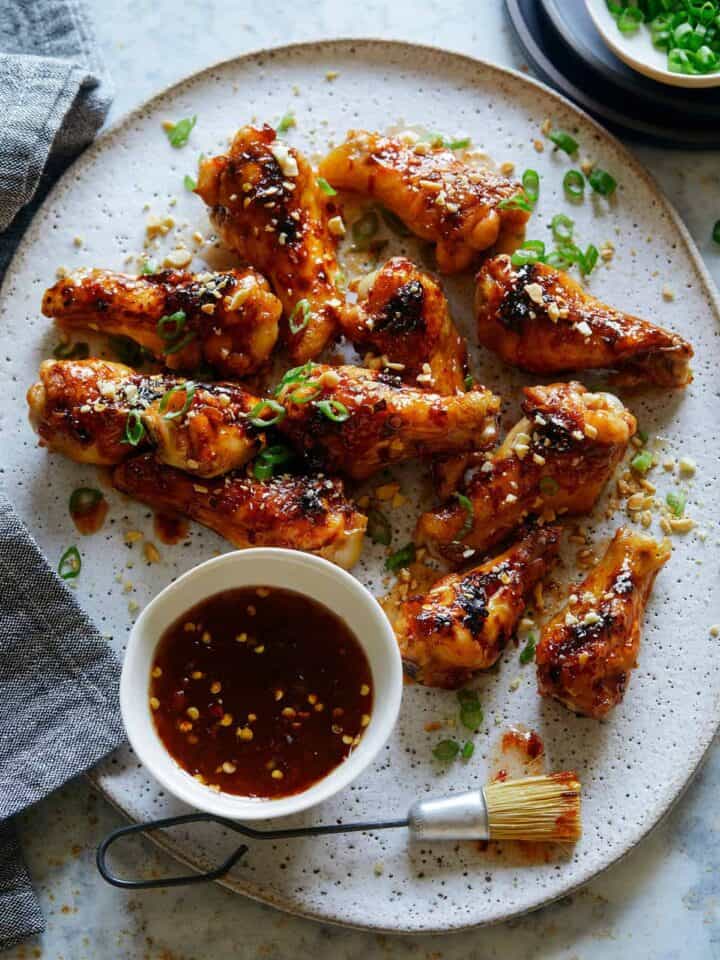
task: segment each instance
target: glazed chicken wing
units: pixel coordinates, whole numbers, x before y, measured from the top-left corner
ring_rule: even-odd
[[[496,419],[500,401],[485,388],[478,388],[463,394],[446,397],[430,392],[404,386],[400,378],[388,371],[379,372],[349,365],[336,367],[309,364],[287,372],[275,396],[287,413],[277,426],[311,462],[321,464],[331,472],[341,472],[355,479],[364,479],[384,466],[428,454],[449,453],[490,447],[497,435]]]
[[[616,371],[613,381],[630,386],[647,383],[665,387],[685,387],[693,378],[688,362],[693,355],[693,348],[678,335],[667,331],[646,320],[627,314],[607,305],[584,291],[578,283],[567,274],[540,263],[533,263],[517,268],[513,267],[509,257],[502,255],[485,262],[477,276],[475,304],[479,342],[500,356],[504,361],[534,373],[550,376],[561,372],[602,368]]]
[[[581,514],[590,510],[622,456],[636,428],[636,420],[612,394],[590,393],[578,382],[524,388],[523,418],[510,432],[503,443],[472,477],[462,498],[449,499],[441,508],[420,515],[415,540],[456,565],[475,551],[484,551],[502,539],[529,515],[538,515],[544,520],[552,520],[560,513]]]
[[[171,270],[136,277],[104,270],[77,270],[67,275],[46,291],[42,305],[43,314],[54,318],[64,330],[89,329],[108,334],[127,336],[143,346],[170,369],[193,371],[205,360],[224,376],[243,377],[256,370],[268,360],[277,340],[281,305],[259,273],[249,269],[195,275]]]
[[[467,367],[467,350],[465,340],[458,332],[451,318],[448,304],[439,284],[404,257],[394,257],[385,263],[384,267],[360,281],[358,310],[348,314],[342,326],[343,332],[359,349],[370,349],[390,361],[406,383],[445,395],[463,393]]]
[[[503,204],[516,196],[522,197],[522,186],[488,169],[472,166],[458,158],[452,150],[422,142],[414,143],[361,130],[350,131],[345,142],[330,152],[320,165],[320,173],[336,188],[360,193],[373,197],[402,220],[417,236],[435,243],[438,267],[442,273],[452,273],[467,269],[477,254],[495,244],[502,230],[520,232],[530,213],[513,203]]]
[[[575,590],[568,603],[544,628],[536,652],[539,693],[556,698],[575,713],[600,719],[622,700],[629,678],[630,671],[636,667],[640,641],[642,617],[655,577],[670,556],[671,550],[667,540],[659,544],[648,536],[623,528],[617,531],[604,556],[586,579]]]
[[[411,597],[403,603],[394,626],[407,673],[423,684],[454,689],[463,686],[474,671],[490,668],[495,663],[512,634],[527,604],[526,598],[536,583],[544,576],[556,559],[562,528],[555,526],[533,527],[528,528],[507,551],[463,573],[452,573],[442,578],[425,594]]]
[[[240,474],[206,481],[201,484],[183,472],[161,464],[150,454],[127,461],[115,468],[112,482],[122,492],[154,508],[188,517],[216,531],[236,547],[273,546],[306,551],[326,558],[345,568],[351,568],[359,557],[367,520],[344,495],[341,481],[321,476],[276,476],[264,483]]]
[[[76,461],[101,465],[117,464],[143,448],[153,446],[159,460],[203,477],[215,476],[242,466],[265,447],[265,434],[250,423],[248,415],[259,399],[237,385],[228,383],[199,384],[169,375],[144,376],[123,365],[96,359],[83,361],[44,361],[40,369],[40,381],[30,387],[27,395],[31,420],[41,439],[41,444]]]
[[[206,159],[200,164],[197,192],[209,207],[211,220],[225,244],[270,278],[287,318],[286,332],[292,358],[298,363],[315,358],[336,334],[339,315],[347,307],[335,284],[338,266],[326,200],[306,159],[296,150],[277,139],[274,129],[266,125],[261,128],[247,126],[238,131],[227,154]]]

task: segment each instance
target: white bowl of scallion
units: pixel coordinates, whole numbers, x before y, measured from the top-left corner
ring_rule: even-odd
[[[603,40],[618,57],[634,69],[659,82],[689,88],[704,88],[720,86],[720,0],[585,0],[588,11]]]

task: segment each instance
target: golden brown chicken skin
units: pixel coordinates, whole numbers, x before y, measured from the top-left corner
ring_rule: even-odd
[[[578,382],[524,388],[523,418],[509,433],[502,444],[474,474],[464,491],[468,502],[455,496],[439,508],[420,515],[414,540],[456,565],[476,551],[484,551],[505,537],[527,517],[533,515],[548,521],[563,513],[580,514],[590,511],[620,459],[636,429],[636,420],[611,393],[590,393]]]
[[[514,205],[502,206],[503,202],[523,194],[520,184],[487,169],[472,166],[458,158],[453,151],[441,146],[433,147],[424,142],[413,144],[400,139],[360,130],[349,131],[346,141],[330,152],[320,165],[319,171],[335,188],[356,192],[375,198],[402,220],[411,231],[421,238],[435,243],[438,267],[442,273],[454,273],[468,268],[478,253],[494,245],[503,231],[520,232],[530,213]]]
[[[196,191],[210,208],[210,217],[224,244],[269,277],[285,311],[287,340],[293,361],[302,362],[316,357],[336,334],[340,313],[347,308],[334,282],[339,270],[326,199],[318,187],[315,175],[307,160],[296,150],[277,138],[274,130],[266,125],[260,128],[247,126],[238,131],[227,154],[206,159],[201,163]]]
[[[467,349],[465,340],[458,332],[451,318],[448,303],[438,283],[406,258],[398,256],[387,261],[381,269],[360,281],[358,310],[348,314],[342,326],[343,334],[361,350],[368,349],[385,358],[409,385],[448,395],[465,392],[464,382],[467,372]]]
[[[526,598],[534,586],[549,570],[557,555],[562,529],[556,526],[528,527],[507,550],[495,557],[466,571],[447,575],[434,584],[427,593],[411,597],[402,604],[394,625],[406,673],[424,685],[454,689],[463,686],[475,671],[489,668],[495,663],[514,632],[527,603]]]
[[[160,511],[174,513],[193,519],[217,532],[236,547],[271,546],[301,550],[319,555],[346,568],[352,567],[360,555],[367,520],[344,495],[341,481],[321,476],[276,476],[265,483],[239,474],[205,481],[201,484],[183,472],[159,463],[152,455],[144,455],[125,462],[114,469],[113,483],[120,491]]]
[[[478,335],[481,344],[499,355],[506,362],[531,372],[549,376],[568,371],[603,369],[615,371],[614,382],[629,386],[644,384],[675,388],[684,387],[693,380],[689,362],[693,354],[692,346],[680,337],[650,322],[610,307],[588,293],[568,274],[540,263],[532,263],[515,269],[506,255],[500,255],[486,262],[477,275],[475,303]]]
[[[172,370],[194,371],[204,362],[211,364],[221,375],[239,378],[254,372],[268,361],[277,341],[281,305],[262,276],[251,268],[193,275],[171,270],[137,277],[105,270],[76,270],[59,280],[43,297],[42,310],[65,330],[88,329],[129,337],[144,347],[166,366]]]
[[[659,544],[649,536],[620,527],[610,543],[604,556],[583,582],[576,588],[568,603],[543,629],[536,653],[538,685],[541,694],[558,700],[574,712],[590,717],[601,718],[623,699],[631,671],[637,666],[643,614],[657,573],[669,558],[671,550],[667,540]]]
[[[228,383],[202,384],[169,375],[144,376],[121,364],[95,359],[80,361],[46,360],[40,367],[40,381],[30,387],[27,395],[31,421],[40,438],[41,445],[79,462],[113,466],[147,447],[154,447],[159,460],[204,477],[215,476],[240,467],[262,450],[265,444],[265,433],[251,424],[249,414],[259,399],[237,385]]]
[[[501,401],[486,389],[478,388],[461,395],[448,397],[405,386],[398,376],[388,371],[379,372],[349,365],[334,367],[310,363],[285,374],[275,397],[287,413],[277,427],[311,463],[321,465],[331,472],[339,472],[355,479],[363,479],[387,465],[430,454],[449,453],[490,447],[497,435],[496,419]]]

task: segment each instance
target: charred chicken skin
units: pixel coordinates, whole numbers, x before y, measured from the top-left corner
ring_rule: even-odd
[[[669,558],[671,550],[667,540],[659,544],[650,537],[621,527],[616,533],[604,556],[570,598],[568,604],[544,627],[536,652],[539,693],[558,700],[574,712],[590,717],[601,718],[623,699],[631,671],[637,664],[643,614],[657,573]]]
[[[286,373],[275,394],[286,414],[277,426],[306,457],[311,464],[319,464],[331,472],[340,472],[355,479],[364,479],[383,467],[419,456],[485,448],[492,445],[497,435],[496,419],[501,401],[486,389],[478,388],[461,395],[447,397],[403,385],[399,377],[388,371],[379,372],[349,365],[334,367],[317,364],[309,364]]]
[[[584,291],[578,283],[567,274],[538,262],[514,268],[508,256],[501,255],[486,262],[477,275],[475,301],[478,335],[481,344],[496,353],[506,362],[534,373],[549,376],[566,371],[605,369],[615,371],[614,382],[629,386],[648,384],[672,388],[685,387],[693,380],[689,364],[693,348],[678,335],[667,331],[646,320],[627,314],[607,305]]]
[[[260,128],[247,126],[238,131],[227,154],[206,159],[201,163],[196,191],[210,208],[210,218],[226,246],[269,277],[285,311],[287,340],[292,358],[298,363],[315,358],[336,334],[340,315],[347,307],[334,282],[339,270],[326,199],[307,160],[296,150],[277,139],[274,129],[266,125]]]
[[[271,292],[265,279],[251,268],[195,275],[171,270],[137,277],[105,270],[77,270],[67,275],[46,291],[42,305],[43,314],[54,318],[63,330],[86,329],[129,337],[144,347],[171,370],[193,371],[206,361],[222,375],[237,378],[250,374],[267,362],[277,342],[281,303]]]
[[[578,382],[524,388],[523,418],[469,481],[463,497],[451,499],[438,509],[422,514],[417,523],[415,541],[456,565],[471,555],[470,551],[484,551],[505,537],[529,515],[552,521],[560,513],[580,514],[589,512],[625,451],[629,441],[636,429],[636,420],[612,394],[590,393]]]
[[[30,387],[27,395],[31,421],[44,446],[78,462],[106,465],[117,464],[144,448],[154,447],[159,460],[203,477],[215,476],[240,467],[265,447],[265,434],[250,423],[248,415],[259,399],[237,385],[229,383],[200,384],[170,375],[144,376],[121,364],[95,359],[81,361],[45,360],[40,369],[40,381]]]
[[[448,304],[439,284],[404,257],[394,257],[385,263],[381,269],[360,281],[358,311],[348,314],[342,332],[361,350],[370,349],[390,362],[406,383],[445,395],[462,393],[467,372],[467,350],[465,340],[458,332],[451,318]]]
[[[359,559],[367,520],[344,495],[341,481],[321,476],[275,476],[266,483],[238,474],[199,483],[182,471],[161,464],[151,455],[144,455],[122,463],[113,472],[113,483],[120,491],[156,509],[188,517],[214,530],[238,548],[257,546],[274,546],[315,553],[348,569]]]
[[[335,188],[356,192],[375,198],[402,220],[411,231],[421,238],[435,243],[438,267],[443,274],[465,270],[477,255],[495,244],[503,229],[520,233],[530,213],[511,203],[505,207],[502,203],[517,195],[522,196],[522,187],[517,183],[487,169],[474,167],[458,158],[452,150],[423,142],[413,143],[400,139],[360,130],[350,131],[345,142],[330,152],[320,165],[319,172]]]
[[[556,526],[528,527],[509,549],[495,557],[462,573],[449,574],[441,579],[425,594],[410,597],[401,605],[395,628],[406,672],[424,685],[455,689],[464,685],[475,671],[489,668],[497,661],[506,643],[510,639],[527,604],[526,598],[534,586],[548,571],[556,558],[562,529]]]

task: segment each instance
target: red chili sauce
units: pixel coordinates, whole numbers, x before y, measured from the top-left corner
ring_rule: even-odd
[[[157,731],[168,752],[183,769],[213,789],[237,795],[265,798],[291,795],[306,789],[336,767],[355,749],[370,718],[373,700],[371,673],[366,654],[348,626],[325,606],[301,594],[280,588],[254,587],[219,592],[188,611],[164,632],[157,649],[150,680],[150,703]]]

